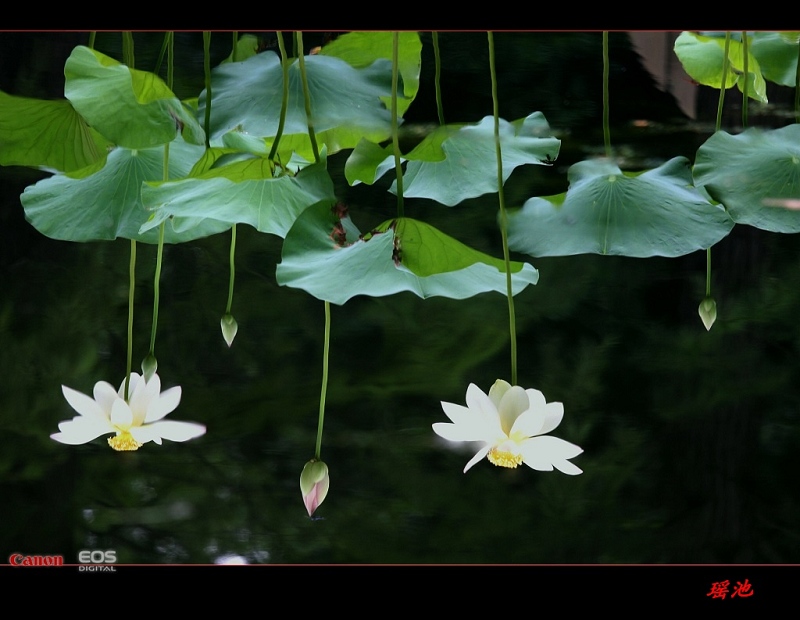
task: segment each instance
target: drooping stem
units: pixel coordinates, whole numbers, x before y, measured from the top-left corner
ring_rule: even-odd
[[[720,131],[721,127],[724,102],[727,85],[727,80],[729,67],[730,32],[726,32],[723,57],[722,78],[716,121],[715,131]],[[711,298],[711,269],[712,251],[710,246],[707,250],[706,289],[706,298]]]
[[[432,34],[433,45],[435,64],[435,88],[438,118],[440,126],[444,126],[445,122],[443,110],[443,103],[441,91],[441,61],[438,37],[438,32],[434,31]]]
[[[170,90],[172,90],[174,85],[174,32],[168,32],[166,36],[167,48],[167,56],[168,60],[167,69],[167,84]]]
[[[721,127],[724,101],[727,88],[727,79],[729,67],[730,32],[726,32],[724,47],[722,74],[722,79],[716,120],[715,131],[720,131]]]
[[[493,33],[489,30],[488,35],[489,54],[492,92],[494,123],[494,131],[497,171],[498,196],[500,211],[500,223],[506,278],[506,283],[508,306],[511,356],[511,385],[517,385],[517,352],[515,314],[508,242],[508,221],[504,198],[502,153],[499,130],[499,106]]]
[[[237,225],[234,223],[231,230],[231,242],[229,259],[230,265],[229,291],[226,309],[226,314],[230,314],[231,312],[234,289],[235,271],[235,255],[236,239]]]
[[[304,98],[305,110],[307,121],[307,126],[313,154],[315,162],[319,163],[320,159],[319,151],[316,139],[311,113],[311,104],[304,58],[304,50],[302,36],[302,32],[297,31],[296,35],[298,51],[298,59]]]
[[[127,351],[127,367],[124,391],[124,399],[128,402],[129,396],[129,386],[132,367],[133,335],[134,302],[135,284],[136,246],[136,240],[131,239],[130,244],[129,283],[129,296],[128,319],[127,338],[128,342]]]
[[[128,320],[127,338],[128,342],[127,352],[126,373],[124,388],[124,398],[127,402],[129,398],[129,387],[132,368],[134,303],[135,284],[136,248],[136,241],[131,239],[130,244],[129,281],[129,297]],[[134,68],[134,45],[132,33],[127,31],[122,34],[123,54],[123,61],[130,68]]]
[[[318,425],[317,438],[315,452],[315,458],[321,461],[321,445],[324,421],[325,404],[327,390],[331,324],[330,301],[324,300],[325,326],[323,350],[323,364],[322,383],[320,395]],[[310,96],[305,68],[302,38],[302,33],[297,31],[296,36],[300,74],[304,97],[309,136],[316,163],[320,161],[319,153],[311,119],[311,111]]]
[[[742,44],[744,80],[742,91],[743,102],[742,105],[742,124],[743,128],[747,128],[748,122],[748,101],[749,97],[748,93],[749,83],[749,64],[748,60],[749,52],[749,46],[747,32],[743,30],[742,35]]]
[[[211,34],[208,30],[203,32],[204,54],[204,75],[205,81],[206,101],[204,119],[204,126],[206,149],[210,148],[210,126],[211,104],[212,99],[211,84],[210,51],[210,42]],[[236,50],[236,41],[234,36],[234,42],[233,51],[234,57]]]
[[[122,33],[123,63],[130,68],[134,68],[135,61],[134,52],[134,42],[132,32],[128,31]]]
[[[315,458],[321,461],[321,448],[325,409],[326,394],[327,390],[329,355],[331,319],[330,314],[330,302],[324,301],[325,315],[325,327],[322,374],[322,385],[320,397],[317,437],[315,449]]]
[[[165,222],[162,222],[159,228],[159,240],[158,244],[156,266],[154,278],[154,291],[153,314],[149,354],[153,359],[155,355],[154,351],[157,329],[160,298],[160,279],[162,267],[163,249],[164,244]],[[165,158],[168,158],[168,145],[165,145]]]
[[[282,102],[278,128],[268,157],[270,161],[274,161],[278,150],[278,146],[284,130],[286,116],[288,108],[289,90],[289,59],[286,51],[282,32],[276,32],[279,49],[281,53],[281,60],[283,76],[283,81]]]
[[[396,177],[397,210],[398,218],[403,217],[404,213],[403,188],[403,176],[401,164],[401,154],[399,145],[399,141],[397,117],[397,97],[398,75],[398,62],[399,32],[393,32],[392,49],[392,82],[391,105],[391,123],[392,139]]]
[[[155,346],[158,322],[160,302],[160,280],[162,268],[164,241],[166,221],[162,221],[159,227],[159,237],[157,251],[156,267],[154,277],[153,315],[152,320],[150,344],[148,356],[142,362],[143,376],[147,382],[157,370],[157,362],[155,354]],[[165,36],[165,47],[167,58],[167,85],[169,89],[173,89],[174,77],[174,33],[168,32]],[[164,148],[163,171],[162,180],[169,181],[169,143],[165,143]]]
[[[609,86],[610,63],[609,58],[608,31],[603,31],[603,121],[603,125],[605,152],[606,157],[610,158],[612,154],[611,150],[610,127]]]
[[[798,56],[796,66],[795,89],[795,122],[800,124],[800,45],[798,45]]]

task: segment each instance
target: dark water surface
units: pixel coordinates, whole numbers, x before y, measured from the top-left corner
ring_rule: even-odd
[[[66,446],[49,439],[59,422],[75,415],[60,393],[62,384],[88,394],[99,379],[119,385],[126,370],[129,241],[77,244],[47,239],[26,223],[18,194],[44,174],[19,168],[0,168],[0,374],[0,563],[13,553],[62,555],[73,563],[80,549],[115,549],[120,563],[214,563],[228,556],[259,563],[800,563],[800,495],[796,481],[800,458],[800,239],[739,226],[713,249],[713,289],[720,317],[708,333],[696,313],[705,291],[705,251],[677,259],[583,256],[527,260],[540,270],[540,282],[516,296],[520,383],[565,404],[565,418],[554,434],[583,447],[580,476],[493,467],[487,460],[461,474],[474,450],[456,450],[433,434],[430,424],[446,420],[439,401],[463,403],[469,382],[487,391],[497,378],[509,378],[508,314],[505,297],[491,293],[460,301],[402,294],[381,298],[358,297],[332,309],[331,362],[322,456],[330,468],[331,491],[313,520],[307,516],[298,487],[303,464],[314,455],[324,327],[323,303],[301,291],[276,285],[281,239],[239,226],[234,313],[240,328],[232,349],[223,342],[218,325],[227,301],[229,234],[165,248],[156,354],[164,388],[180,384],[184,395],[172,418],[204,423],[208,434],[187,443],[147,444],[135,453],[113,453],[102,438],[82,446]],[[508,181],[505,200],[518,207],[528,197],[565,191],[568,165],[601,151],[601,33],[497,34],[501,116],[511,120],[540,109],[563,139],[562,155],[554,168],[523,166]],[[653,167],[678,154],[693,158],[714,117],[685,118],[672,99],[657,89],[622,33],[612,36],[612,141],[631,166]],[[476,122],[492,112],[483,34],[443,36],[443,86],[447,122]],[[59,97],[52,83],[76,40],[60,46],[54,33],[45,53],[42,35],[1,33],[3,91],[26,96]],[[501,257],[495,194],[451,208],[407,198],[406,215],[425,220],[472,246]],[[347,152],[330,157],[331,174],[363,231],[395,210],[386,185],[347,187],[341,173]],[[134,357],[135,368],[149,349],[155,247],[138,245]],[[407,115],[409,126],[436,122],[430,48],[425,49],[421,92]],[[183,34],[191,53],[180,70],[203,82],[197,34]]]

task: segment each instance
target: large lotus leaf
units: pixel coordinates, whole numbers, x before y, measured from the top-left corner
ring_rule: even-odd
[[[151,73],[132,69],[101,53],[84,46],[78,46],[72,52],[65,65],[65,96],[92,127],[117,145],[132,149],[148,148],[172,142],[179,131],[186,142],[201,145],[205,143],[205,134],[195,118],[193,112],[182,104],[159,77]]]
[[[722,85],[725,36],[707,36],[689,32],[682,32],[675,41],[674,50],[687,74],[698,83],[720,89]],[[726,87],[738,86],[742,93],[745,82],[742,78],[744,74],[744,54],[742,42],[732,37],[729,42],[729,65],[726,80]],[[763,103],[767,103],[766,84],[758,62],[752,51],[748,49],[748,75],[747,84],[748,96]]]
[[[142,189],[142,200],[146,208],[155,210],[153,218],[142,227],[142,232],[155,227],[168,218],[193,216],[217,221],[228,226],[238,223],[248,224],[260,231],[284,237],[299,214],[309,206],[322,200],[334,200],[334,188],[324,162],[306,167],[295,176],[288,175],[272,178],[271,162],[264,158],[252,158],[209,170],[198,177],[158,184],[146,184]]]
[[[355,146],[362,137],[378,143],[390,136],[390,114],[380,99],[391,93],[391,66],[387,61],[379,60],[364,69],[355,69],[343,60],[329,56],[313,55],[304,58],[310,96],[314,130],[318,143],[326,145],[329,153]],[[252,57],[243,62],[223,64],[212,71],[211,133],[214,140],[233,130],[254,136],[272,138],[276,136],[279,124],[283,89],[283,70],[278,56],[268,51]],[[295,150],[308,159],[313,159],[308,136],[308,126],[298,60],[294,58],[289,67],[289,98],[281,143],[296,136],[300,143]],[[206,95],[204,90],[199,99],[198,117],[205,115]]]
[[[105,157],[109,142],[87,124],[67,100],[42,100],[13,96],[0,91],[0,165],[18,165],[65,172],[81,169]]]
[[[694,171],[694,181],[697,186],[704,186],[712,198],[724,204],[735,222],[774,232],[791,233],[800,232],[800,212],[775,207],[784,200],[796,200],[800,198],[800,125],[795,124],[768,132],[754,127],[734,136],[722,131],[715,133],[698,149]]]
[[[324,201],[305,210],[297,219],[284,241],[282,256],[276,275],[279,284],[302,289],[318,298],[342,305],[357,294],[378,297],[408,290],[423,298],[438,296],[461,299],[489,291],[506,292],[506,278],[503,261],[478,252],[424,223],[404,218],[388,221],[363,237],[347,216],[339,218],[331,201]],[[512,287],[515,294],[538,281],[538,271],[526,263],[512,262]]]
[[[493,117],[487,116],[477,124],[454,127],[444,127],[433,132],[405,157],[409,161],[403,180],[405,197],[429,198],[451,207],[466,199],[497,191],[497,180],[496,153]],[[503,167],[503,183],[507,180],[515,168],[524,164],[543,164],[559,155],[560,139],[542,136],[549,134],[549,127],[541,112],[536,112],[512,124],[500,118],[499,129]],[[396,192],[396,181],[390,191]]]
[[[319,55],[327,55],[340,58],[355,68],[367,67],[380,58],[391,60],[393,56],[393,41],[394,33],[386,31],[382,32],[353,32],[345,34],[322,48]],[[398,115],[402,116],[415,98],[419,88],[422,44],[418,32],[398,32],[398,70],[402,80],[403,92],[399,93],[397,101]],[[384,102],[388,108],[391,104],[391,97],[385,97]]]
[[[110,152],[104,165],[90,167],[99,169],[86,176],[82,170],[75,173],[55,175],[26,188],[21,199],[27,217],[33,226],[42,233],[52,238],[73,241],[109,240],[121,237],[152,243],[158,242],[158,231],[154,230],[142,235],[138,231],[152,214],[143,207],[140,194],[143,181],[163,179],[164,147],[138,150],[130,150],[119,147]],[[165,239],[166,243],[178,243],[217,233],[231,227],[213,220],[201,221],[195,217],[182,219],[177,218],[165,227]],[[189,145],[179,140],[169,146],[169,171],[171,179],[185,176],[203,151],[201,147]]]
[[[658,256],[674,257],[710,247],[728,234],[734,224],[723,208],[712,204],[692,186],[688,159],[676,156],[658,168],[636,175],[623,172],[609,160],[583,161],[572,166],[568,174],[570,185],[565,195],[529,198],[522,209],[509,214],[509,248],[534,256],[561,256],[590,253],[643,257]]]
[[[751,51],[758,61],[765,79],[781,85],[795,87],[797,79],[798,45],[800,33],[796,32],[755,32],[753,36]]]

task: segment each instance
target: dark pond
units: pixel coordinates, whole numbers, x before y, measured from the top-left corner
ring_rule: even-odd
[[[670,259],[587,255],[527,260],[540,271],[540,281],[515,297],[520,383],[564,404],[565,418],[554,434],[581,446],[580,475],[494,467],[486,459],[462,474],[475,449],[458,449],[433,434],[431,424],[446,421],[440,402],[463,403],[470,382],[487,391],[497,378],[510,379],[507,301],[502,294],[487,293],[461,301],[402,293],[378,298],[360,296],[332,309],[330,367],[322,456],[330,469],[330,492],[313,519],[308,518],[299,489],[300,471],[314,453],[322,369],[324,304],[307,293],[276,284],[282,239],[239,225],[233,310],[240,329],[230,350],[221,337],[219,323],[227,302],[230,234],[165,247],[156,351],[163,388],[181,385],[182,397],[173,419],[201,422],[209,429],[203,437],[183,443],[147,444],[135,453],[113,452],[103,439],[71,447],[49,439],[59,423],[76,415],[62,396],[61,385],[89,394],[100,379],[119,385],[126,367],[130,241],[71,243],[45,238],[26,221],[18,195],[46,174],[18,167],[0,168],[0,373],[0,562],[13,553],[61,555],[74,564],[81,549],[115,549],[120,563],[531,563],[800,563],[800,493],[796,482],[800,452],[800,239],[739,225],[711,251],[718,320],[707,332],[696,312],[705,291],[706,252]],[[505,186],[508,206],[519,206],[530,196],[565,192],[568,165],[603,152],[601,33],[498,33],[496,40],[501,117],[515,120],[540,109],[563,142],[557,165],[520,167]],[[612,33],[610,88],[612,142],[627,169],[653,167],[679,154],[690,158],[713,130],[717,91],[669,75],[651,76],[629,35]],[[8,94],[41,98],[63,96],[63,62],[84,34],[1,33],[0,88]],[[492,112],[485,33],[442,34],[442,89],[447,122],[476,122]],[[496,194],[447,208],[425,200],[406,199],[406,212],[493,256],[501,256]],[[328,161],[337,192],[367,231],[395,211],[387,182],[349,187],[343,179],[344,151]],[[148,351],[153,304],[154,246],[138,244],[133,368]],[[420,92],[406,115],[407,141],[437,122],[430,34],[425,34]],[[197,32],[177,36],[176,94],[195,97],[202,87],[202,38]],[[137,34],[137,67],[153,67],[160,38]],[[792,122],[772,108],[752,108],[749,122],[776,128]],[[121,59],[117,34],[98,37],[97,48]],[[229,37],[213,35],[212,58],[216,63],[229,53]],[[731,131],[740,120],[740,105],[732,92],[724,120]],[[677,34],[647,33],[656,48],[668,49]],[[676,93],[690,92],[682,106],[658,86],[657,76]],[[791,88],[773,92],[775,102],[792,101]],[[317,33],[306,36],[308,47],[320,43]]]

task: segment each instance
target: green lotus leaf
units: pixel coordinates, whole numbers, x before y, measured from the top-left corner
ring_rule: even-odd
[[[9,95],[0,91],[0,165],[15,165],[33,167],[54,171],[67,172],[80,169],[104,158],[110,143],[87,124],[67,100],[41,100]]]
[[[698,83],[720,89],[722,85],[722,78],[725,40],[724,36],[707,36],[689,32],[682,32],[675,41],[674,50],[687,74]],[[728,56],[729,62],[728,73],[726,77],[726,87],[738,86],[741,91],[746,81],[741,78],[744,74],[744,54],[742,42],[731,36]],[[748,96],[763,103],[767,103],[766,84],[758,62],[751,48],[748,52],[748,70],[749,78],[747,82]]]
[[[142,182],[163,179],[164,147],[136,150],[117,147],[108,156],[104,164],[91,166],[93,173],[86,175],[83,170],[76,173],[54,175],[26,188],[21,197],[26,216],[33,226],[43,234],[52,238],[71,241],[111,240],[120,237],[152,243],[158,242],[158,230],[139,235],[139,229],[152,214],[144,208],[141,199]],[[221,232],[231,225],[192,217],[172,220],[165,228],[165,242],[178,243]],[[169,148],[169,173],[171,178],[185,177],[204,149],[178,140]]]
[[[341,207],[329,201],[323,201],[306,209],[298,218],[285,238],[281,262],[277,268],[276,276],[279,284],[302,289],[320,299],[341,305],[356,295],[379,297],[407,290],[423,298],[438,296],[461,299],[489,291],[506,292],[506,277],[502,261],[474,250],[426,224],[405,217],[387,221],[373,231],[362,236],[347,216],[341,217],[337,212]],[[512,262],[512,291],[515,295],[527,286],[538,282],[538,271],[526,263]]]
[[[393,33],[388,31],[382,32],[353,32],[342,35],[321,49],[320,54],[339,58],[356,68],[363,68],[373,64],[378,59],[393,60]],[[422,44],[418,32],[398,32],[398,69],[402,82],[403,92],[399,93],[397,101],[398,115],[402,116],[415,98],[419,88]],[[388,109],[391,105],[391,97],[385,97],[383,101]]]
[[[797,201],[800,197],[800,125],[793,124],[783,128],[767,131],[754,127],[734,136],[722,131],[715,133],[698,150],[693,173],[695,185],[704,187],[714,199],[724,204],[734,222],[774,232],[789,233],[800,232],[800,212],[779,207],[787,200]]]
[[[758,61],[765,79],[784,86],[794,87],[797,81],[798,43],[798,32],[754,32],[752,42],[751,51]]]
[[[343,60],[331,56],[314,55],[305,57],[305,63],[315,135],[319,144],[325,144],[329,153],[354,147],[362,137],[378,143],[390,136],[390,114],[380,99],[391,94],[391,64],[381,59],[363,69],[355,69]],[[267,51],[240,62],[222,65],[212,70],[211,134],[215,141],[231,130],[262,138],[275,138],[279,125],[283,87],[283,70],[277,54]],[[298,62],[295,58],[289,67],[289,98],[281,144],[281,153],[289,149],[283,142],[294,140],[290,148],[309,160],[313,159],[308,133],[308,124]],[[198,117],[205,115],[206,95],[204,90],[200,97]]]
[[[404,197],[429,198],[451,207],[466,199],[497,191],[497,181],[496,154],[493,117],[486,116],[481,122],[472,125],[443,127],[433,132],[405,157],[408,163],[404,177]],[[524,164],[543,164],[557,157],[560,147],[560,140],[552,137],[543,137],[544,130],[549,134],[549,128],[541,112],[536,112],[512,124],[500,118],[499,130],[503,165],[503,183],[507,180],[515,168]],[[396,192],[396,181],[390,191]]]
[[[205,135],[191,109],[183,105],[159,77],[151,73],[132,69],[101,53],[84,46],[78,46],[72,52],[65,65],[65,96],[89,125],[115,144],[131,149],[139,149],[153,147],[171,142],[175,139],[179,131],[186,142],[201,145],[205,143]]]
[[[692,185],[688,159],[678,156],[655,169],[637,174],[624,173],[613,163],[605,159],[579,162],[571,167],[568,174],[570,185],[567,193],[556,196],[530,198],[520,210],[509,213],[509,248],[533,256],[562,256],[587,253],[622,255],[636,257],[664,256],[674,257],[710,247],[728,234],[734,224],[723,208],[712,204]]]
[[[350,185],[355,185],[362,182],[371,185],[388,171],[394,169],[394,153],[392,144],[382,147],[370,141],[362,139],[351,152],[345,164],[345,177]]]
[[[142,200],[145,207],[154,211],[153,218],[142,226],[143,233],[170,218],[183,217],[197,217],[222,223],[228,226],[239,223],[248,224],[260,231],[284,237],[299,214],[309,206],[322,200],[334,200],[334,188],[324,162],[306,167],[295,176],[287,175],[273,178],[271,162],[264,158],[251,158],[207,171],[198,177],[157,184],[145,184],[142,189]]]
[[[257,54],[259,46],[259,39],[257,36],[250,34],[243,34],[238,37],[236,44],[236,62],[241,62]],[[221,64],[233,62],[233,51],[228,57],[223,60]]]

